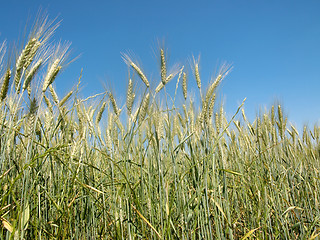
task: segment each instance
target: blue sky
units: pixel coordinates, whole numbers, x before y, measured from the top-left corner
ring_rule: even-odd
[[[226,62],[233,65],[233,70],[224,81],[219,90],[228,115],[231,116],[246,96],[245,110],[252,120],[260,108],[269,107],[276,102],[282,103],[290,122],[300,126],[306,122],[311,126],[320,119],[320,1],[314,0],[274,0],[264,1],[260,0],[198,1],[154,1],[150,0],[138,1],[123,1],[43,0],[13,0],[1,2],[0,15],[0,41],[7,40],[9,43],[20,38],[28,18],[32,21],[40,8],[45,9],[51,18],[58,17],[62,22],[54,37],[57,40],[66,40],[72,42],[72,56],[82,55],[57,78],[55,83],[61,94],[67,93],[76,82],[83,67],[83,95],[88,96],[103,91],[101,82],[105,82],[115,93],[118,98],[124,101],[127,78],[127,68],[121,57],[121,53],[131,52],[137,57],[150,81],[158,82],[158,63],[154,53],[158,48],[158,41],[164,41],[168,51],[169,63],[173,64],[177,62],[188,66],[192,55],[201,55],[201,73],[203,85],[207,85],[211,77],[222,63]],[[190,77],[189,88],[197,91],[194,79]],[[173,89],[176,83],[170,83]]]

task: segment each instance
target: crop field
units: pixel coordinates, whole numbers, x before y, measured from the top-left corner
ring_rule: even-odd
[[[320,234],[320,129],[317,125],[312,128],[304,127],[300,134],[294,126],[289,124],[281,106],[277,104],[264,112],[259,113],[252,122],[247,119],[244,109],[245,101],[228,117],[216,96],[218,87],[230,70],[230,66],[223,65],[209,84],[202,82],[198,58],[193,59],[191,66],[181,66],[168,70],[166,50],[160,47],[158,54],[159,72],[156,88],[151,87],[150,80],[137,61],[124,53],[123,58],[129,69],[126,100],[121,103],[108,88],[102,93],[84,99],[80,97],[81,76],[73,89],[63,97],[59,95],[54,83],[68,63],[69,45],[51,43],[51,38],[58,25],[45,18],[38,21],[20,48],[10,52],[4,42],[0,44],[0,239],[318,239]],[[193,80],[196,84],[197,98],[192,97],[188,85]]]

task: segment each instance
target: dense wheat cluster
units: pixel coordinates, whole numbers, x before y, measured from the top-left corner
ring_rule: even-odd
[[[204,90],[205,83],[201,82],[201,71],[199,59],[194,60],[191,67],[181,66],[170,72],[165,50],[161,48],[159,52],[159,74],[155,89],[151,88],[150,80],[144,69],[127,55],[122,55],[130,70],[125,104],[118,101],[110,90],[82,100],[79,96],[79,84],[65,96],[58,96],[53,84],[66,64],[69,44],[47,44],[57,25],[45,19],[37,23],[22,48],[13,57],[6,50],[5,43],[0,46],[0,205],[0,239],[316,239],[319,234],[319,186],[320,127],[309,129],[305,126],[301,136],[294,126],[289,126],[280,106],[274,106],[268,111],[257,116],[253,122],[248,122],[241,104],[231,119],[227,118],[222,105],[216,103],[216,89],[231,69],[224,65]],[[199,99],[190,98],[187,82],[195,81],[199,89]],[[173,97],[167,93],[167,87],[176,86]],[[137,92],[137,85],[144,91]]]

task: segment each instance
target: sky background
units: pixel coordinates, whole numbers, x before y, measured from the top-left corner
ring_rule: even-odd
[[[55,84],[61,96],[66,93],[76,84],[83,67],[82,93],[85,97],[104,91],[102,81],[115,92],[116,98],[124,103],[128,74],[128,68],[121,57],[121,53],[133,53],[154,87],[159,83],[159,57],[154,55],[159,49],[159,42],[163,42],[168,52],[169,64],[180,63],[191,73],[189,63],[193,56],[201,55],[200,65],[202,83],[205,87],[224,61],[234,67],[219,89],[220,98],[224,103],[228,116],[232,116],[245,97],[245,111],[252,121],[260,109],[269,108],[272,104],[281,102],[290,122],[299,127],[306,123],[311,127],[320,120],[320,0],[273,0],[265,1],[259,0],[199,1],[150,0],[138,1],[120,0],[114,1],[52,0],[12,0],[2,2],[0,10],[0,42],[6,40],[10,43],[20,38],[29,18],[29,24],[33,22],[40,8],[46,10],[50,18],[58,17],[62,22],[53,39],[72,42],[72,56],[81,56],[71,64],[56,79]],[[188,88],[190,92],[197,90],[194,78],[190,76]],[[169,83],[171,88],[175,88],[175,81]]]

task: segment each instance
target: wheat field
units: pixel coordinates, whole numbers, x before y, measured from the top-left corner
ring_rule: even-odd
[[[217,89],[230,70],[230,66],[223,65],[205,89],[202,81],[199,59],[193,59],[190,69],[186,66],[180,66],[169,69],[166,52],[163,48],[159,49],[159,77],[154,90],[147,74],[131,56],[123,54],[123,58],[130,71],[125,102],[119,101],[110,89],[85,99],[80,97],[81,76],[73,89],[64,96],[59,96],[53,84],[68,64],[69,45],[49,42],[58,24],[45,18],[38,21],[26,39],[24,46],[12,55],[3,42],[0,48],[0,239],[318,239],[320,234],[319,188],[320,184],[320,128],[316,125],[312,130],[305,126],[300,134],[295,127],[289,124],[280,104],[273,106],[267,111],[259,113],[253,122],[248,121],[242,103],[231,118],[227,117],[222,104],[216,101]],[[192,97],[187,84],[195,80],[199,98]]]

